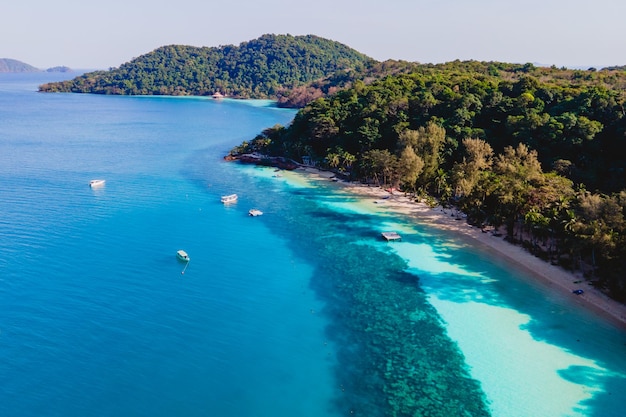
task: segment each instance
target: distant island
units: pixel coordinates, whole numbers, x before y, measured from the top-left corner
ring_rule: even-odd
[[[71,80],[44,84],[39,87],[40,92],[65,92],[122,95],[168,95],[223,96],[233,98],[273,99],[282,107],[301,108],[316,98],[324,97],[351,86],[357,81],[367,84],[384,77],[417,72],[433,72],[450,64],[425,64],[414,62],[391,60],[379,62],[341,43],[312,35],[299,36],[267,34],[255,39],[240,44],[215,47],[199,47],[183,45],[171,45],[163,46],[112,69],[85,73]],[[599,85],[607,81],[617,88],[626,67],[614,66],[602,69],[572,70],[551,66],[548,76],[560,77],[565,84],[571,78],[577,83],[587,79]],[[546,76],[537,69],[542,68],[529,63],[523,64],[492,63],[482,63],[494,70],[518,80],[521,75]],[[612,72],[621,76],[614,81],[611,76],[595,76],[594,72]]]
[[[33,66],[18,60],[7,58],[0,58],[0,73],[18,73],[39,72],[44,71]],[[55,66],[57,67],[52,67],[45,70],[47,72],[72,72],[73,70],[68,67],[64,66]]]
[[[4,58],[0,58],[0,73],[11,73],[34,72],[41,72],[41,70],[35,67],[20,61],[14,59]]]
[[[46,72],[59,72],[64,73],[68,72],[72,72],[74,71],[70,68],[66,66],[55,66],[57,67],[53,67],[46,69]]]
[[[227,97],[246,98],[276,99],[294,89],[305,88],[315,81],[331,77],[337,82],[350,77],[350,73],[361,74],[375,63],[373,59],[340,43],[312,35],[300,36],[268,34],[236,46],[230,45],[215,47],[199,47],[180,45],[164,46],[111,70],[90,72],[68,81],[50,83],[40,86],[41,92],[66,92],[129,95],[184,95],[211,96],[218,93]]]

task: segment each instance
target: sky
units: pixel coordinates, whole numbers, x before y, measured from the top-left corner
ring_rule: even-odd
[[[459,60],[494,61],[574,68],[602,67],[626,64],[626,0],[465,0],[321,0],[309,1],[287,0],[109,0],[8,0],[0,9],[0,58],[15,59],[42,69],[58,66],[67,66],[73,69],[106,69],[113,68],[164,45],[172,44],[214,47],[239,44],[266,34],[314,35],[340,42],[379,61],[391,59],[425,63],[438,63]]]

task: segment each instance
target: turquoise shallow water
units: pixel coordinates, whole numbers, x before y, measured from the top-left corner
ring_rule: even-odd
[[[555,296],[511,267],[449,235],[404,222],[333,190],[333,184],[309,183],[294,175],[276,176],[276,171],[222,162],[227,150],[275,123],[287,124],[295,113],[271,107],[268,102],[215,101],[201,98],[123,97],[35,93],[37,83],[68,76],[57,74],[17,75],[0,75],[0,354],[0,416],[261,416],[418,415],[527,416],[620,416],[626,384],[626,334],[597,317],[575,308],[567,298]],[[382,227],[402,230],[403,241],[389,245],[377,239]],[[184,275],[174,253],[184,248],[192,259]],[[233,192],[240,194],[237,204],[224,208],[218,197]],[[92,178],[106,178],[106,186],[91,190],[87,184]],[[246,215],[253,206],[265,212],[260,218]]]
[[[494,416],[556,415],[561,416],[620,416],[623,412],[621,405],[626,387],[625,359],[626,343],[624,331],[582,307],[572,295],[558,291],[528,276],[514,265],[494,257],[488,250],[452,234],[407,221],[386,210],[384,202],[337,196],[341,188],[329,182],[296,178],[298,186],[331,189],[325,199],[318,199],[321,205],[344,217],[343,231],[358,242],[361,230],[367,231],[360,243],[398,256],[406,264],[410,279],[415,278],[444,324],[447,333],[462,351],[472,377],[477,379],[485,393],[488,406]],[[409,331],[416,328],[426,308],[405,312],[405,320],[393,323],[398,334],[407,323]],[[401,310],[405,294],[395,291],[388,294],[373,294],[372,301],[378,303],[390,301],[395,309]],[[398,230],[402,235],[402,242],[372,243],[373,235],[388,230]],[[437,357],[437,349],[426,352],[431,360]],[[372,268],[372,259],[360,268]]]

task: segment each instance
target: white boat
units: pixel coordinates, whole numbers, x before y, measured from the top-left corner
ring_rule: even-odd
[[[392,241],[401,240],[401,236],[396,232],[383,232],[382,235],[383,238],[388,241]]]
[[[228,195],[225,195],[221,197],[221,202],[226,204],[236,202],[238,198],[237,194],[232,194]]]
[[[103,186],[105,184],[105,180],[103,179],[93,179],[95,180],[91,180],[89,184],[92,188]]]
[[[178,250],[177,253],[177,258],[182,261],[187,262],[191,261],[190,260],[190,258],[187,253],[183,250]]]
[[[259,216],[263,215],[263,212],[260,210],[256,209],[252,209],[250,210],[249,211],[249,215],[252,216]]]

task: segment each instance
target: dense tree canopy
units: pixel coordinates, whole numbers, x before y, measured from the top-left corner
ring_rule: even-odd
[[[610,192],[626,189],[626,135],[625,100],[626,72],[592,71],[587,78],[582,71],[493,63],[454,62],[438,66],[407,64],[412,71],[401,71],[396,75],[380,74],[380,78],[368,84],[359,80],[353,82],[351,88],[339,90],[333,95],[318,98],[302,109],[280,143],[288,141],[294,159],[308,154],[323,161],[328,150],[337,147],[353,155],[358,155],[371,149],[387,149],[394,154],[410,134],[436,125],[445,130],[445,134],[438,142],[429,162],[421,154],[434,145],[421,141],[414,150],[425,164],[422,180],[429,182],[442,162],[447,170],[459,158],[460,142],[467,138],[483,139],[499,154],[508,146],[516,148],[520,142],[535,151],[543,171],[555,171],[577,183],[584,183],[588,189]]]
[[[481,225],[505,226],[509,240],[523,242],[540,255],[571,268],[582,269],[618,298],[626,298],[626,197],[626,123],[625,100],[626,73],[621,70],[581,71],[508,64],[457,61],[439,66],[387,62],[387,74],[381,64],[368,70],[370,75],[383,71],[370,81],[354,80],[349,87],[312,101],[298,113],[289,127],[274,127],[253,140],[234,149],[233,153],[253,151],[290,157],[297,160],[305,156],[352,179],[400,188],[418,196],[436,198],[443,204],[454,204],[465,212],[471,222]]]
[[[111,70],[90,72],[69,81],[45,84],[39,91],[137,95],[211,95],[217,92],[230,96],[244,98],[276,98],[279,91],[298,87],[344,70],[360,70],[374,62],[369,58],[342,44],[315,36],[268,35],[235,46],[231,45],[216,47],[198,47],[178,45],[164,46]]]
[[[302,107],[289,127],[275,126],[233,150],[232,154],[255,152],[301,160],[303,156],[348,178],[400,188],[419,197],[437,198],[441,204],[453,204],[465,211],[470,221],[480,225],[505,226],[509,240],[521,241],[542,256],[572,268],[581,268],[615,296],[626,299],[626,72],[623,67],[581,70],[494,62],[456,61],[438,65],[395,61],[377,62],[339,43],[312,36],[268,35],[238,45],[207,48],[171,45],[163,47],[112,70],[89,73],[70,81],[43,85],[39,90],[114,94],[210,95],[218,91],[232,97],[275,98],[282,105]]]

